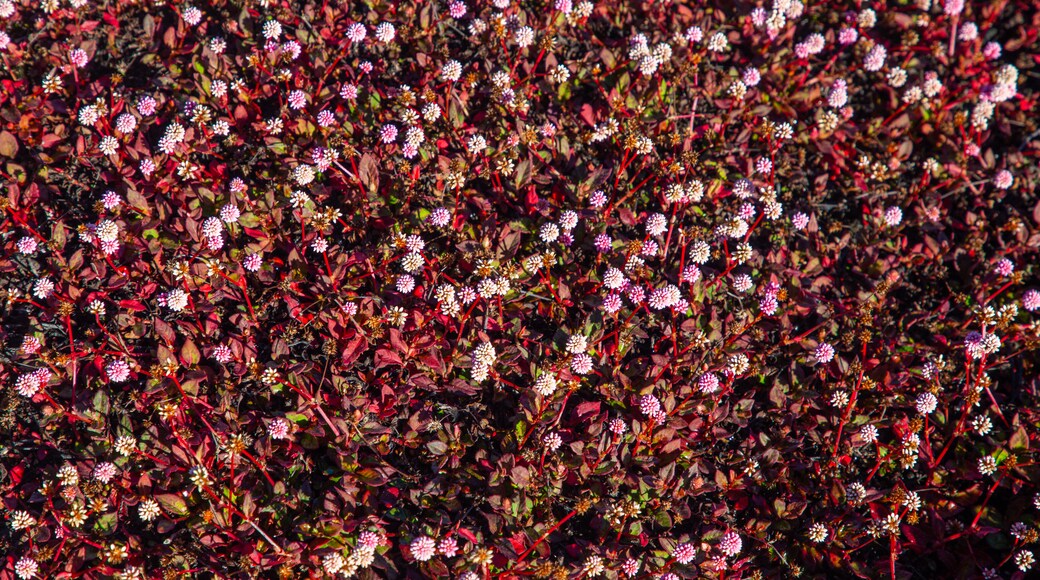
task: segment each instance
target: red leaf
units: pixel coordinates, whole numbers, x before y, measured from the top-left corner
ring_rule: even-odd
[[[378,349],[375,354],[375,362],[374,367],[377,369],[391,365],[398,366],[402,366],[402,360],[398,354],[388,349]]]
[[[120,308],[124,308],[138,312],[145,311],[146,307],[140,302],[135,300],[121,300],[119,303]]]
[[[583,420],[589,417],[594,416],[599,414],[601,406],[600,402],[586,402],[578,405],[576,412],[578,418]]]

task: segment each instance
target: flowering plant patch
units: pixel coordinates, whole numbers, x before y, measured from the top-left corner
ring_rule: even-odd
[[[1040,11],[1035,0],[660,2],[542,0],[113,2],[0,0],[0,309],[0,495],[4,501],[0,578],[792,578],[1024,577],[1033,572],[1040,529],[1038,358],[1040,317],[1037,81]]]

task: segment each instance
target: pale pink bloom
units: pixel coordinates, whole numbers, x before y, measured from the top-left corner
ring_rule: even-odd
[[[702,374],[698,380],[698,385],[699,389],[702,393],[709,394],[716,392],[718,390],[720,383],[719,379],[717,375],[709,372],[709,373]]]
[[[889,207],[884,214],[884,222],[890,227],[894,227],[900,224],[902,220],[902,212],[900,208],[896,207]]]
[[[382,142],[387,144],[395,142],[398,132],[398,130],[396,126],[392,124],[384,124],[380,131],[380,138]]]
[[[202,12],[197,8],[193,6],[189,6],[183,11],[182,16],[183,20],[190,26],[196,26],[201,22],[202,16]]]
[[[1013,174],[1009,171],[1005,169],[998,171],[994,178],[994,185],[999,189],[1009,189],[1013,183],[1014,179]]]
[[[213,358],[219,363],[224,364],[232,360],[232,352],[230,348],[226,345],[221,344],[216,347],[213,352]]]
[[[101,482],[106,484],[110,482],[116,474],[116,468],[111,462],[104,462],[95,466],[94,477]]]
[[[150,116],[155,112],[157,105],[155,99],[149,96],[143,96],[137,100],[136,107],[138,112],[143,116]]]
[[[332,126],[335,122],[335,118],[333,113],[327,110],[323,110],[318,114],[317,119],[319,126],[324,127],[328,127]]]
[[[349,25],[346,32],[347,39],[354,43],[358,43],[364,40],[367,34],[367,32],[363,24],[359,23],[354,23]]]
[[[391,42],[396,37],[396,31],[393,25],[388,22],[383,22],[376,27],[375,34],[375,38],[379,41],[385,43]]]
[[[620,310],[622,306],[622,301],[619,295],[615,293],[611,293],[606,296],[603,301],[603,308],[608,314],[613,314]]]
[[[621,418],[615,418],[610,420],[608,424],[608,428],[612,433],[616,435],[620,435],[624,434],[627,430],[627,425]]]
[[[69,58],[71,63],[78,68],[83,68],[89,63],[89,57],[86,52],[76,47],[69,52]]]
[[[306,94],[300,90],[294,90],[289,93],[288,102],[291,109],[298,110],[302,108],[306,105]]]
[[[1025,292],[1022,299],[1023,306],[1026,310],[1031,312],[1040,309],[1040,292],[1034,289],[1030,289]]]
[[[817,361],[821,363],[828,363],[835,357],[835,349],[829,344],[825,342],[821,342],[814,350],[814,355]]]
[[[427,536],[420,536],[411,542],[409,548],[412,555],[416,561],[423,562],[430,560],[436,553],[436,546],[435,541]]]
[[[454,557],[458,552],[458,547],[456,539],[452,537],[446,537],[439,542],[437,549],[440,554],[446,557]]]
[[[841,29],[838,36],[839,45],[849,45],[853,44],[858,40],[859,34],[855,28],[850,28],[846,27]]]
[[[927,415],[935,410],[937,406],[937,398],[932,394],[927,392],[919,395],[916,400],[916,408],[919,413],[923,415]]]
[[[562,445],[562,439],[558,433],[554,432],[550,432],[545,435],[542,440],[548,452],[552,453]]]
[[[1015,269],[1014,263],[1010,260],[1005,258],[999,261],[995,267],[995,271],[998,275],[1006,277],[1011,276]]]
[[[449,4],[449,15],[454,19],[460,19],[466,14],[467,8],[465,3],[461,1],[456,0]]]
[[[887,50],[881,44],[877,44],[864,56],[863,65],[864,69],[871,72],[875,72],[880,70],[884,67],[887,54]]]
[[[672,553],[672,556],[678,564],[685,565],[693,561],[696,556],[696,549],[692,544],[686,543],[682,543],[677,546]]]
[[[358,96],[359,92],[357,87],[353,84],[347,83],[341,88],[340,95],[343,98],[347,100],[355,100]]]
[[[590,206],[597,209],[605,205],[607,201],[607,197],[605,193],[600,190],[595,190],[589,199]]]
[[[593,362],[591,357],[587,354],[582,353],[574,356],[571,362],[571,369],[575,374],[582,375],[588,374],[593,369]]]
[[[260,254],[253,253],[248,255],[243,262],[243,265],[246,270],[250,272],[257,272],[261,268],[262,262],[262,258]]]
[[[20,348],[21,352],[27,355],[32,355],[39,351],[42,346],[41,341],[34,336],[24,335]]]
[[[760,302],[760,309],[765,316],[773,316],[778,308],[778,302],[776,296],[766,295]]]
[[[105,373],[108,377],[109,381],[117,383],[124,382],[130,378],[130,368],[126,361],[121,359],[117,359],[108,363],[105,368]]]
[[[1000,57],[1002,53],[1001,45],[996,42],[992,41],[985,44],[982,51],[983,56],[988,60],[994,60]]]
[[[654,396],[650,394],[647,394],[640,398],[640,411],[647,416],[652,416],[657,414],[661,409],[660,401]]]
[[[38,244],[34,238],[27,236],[20,238],[16,244],[18,251],[22,254],[30,255],[35,253],[38,248]]]
[[[278,417],[272,420],[268,425],[268,432],[272,439],[279,440],[288,439],[290,425],[286,419]]]
[[[725,534],[721,539],[719,545],[720,551],[728,557],[732,557],[738,554],[742,548],[742,541],[740,537],[736,532],[730,531]]]
[[[358,547],[364,550],[375,550],[382,542],[382,536],[376,532],[368,531],[367,530],[358,535]]]

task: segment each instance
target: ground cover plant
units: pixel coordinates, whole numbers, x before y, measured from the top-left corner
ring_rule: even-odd
[[[0,495],[3,501],[0,578],[912,578],[1023,578],[1037,572],[1040,319],[1037,78],[1040,74],[1040,7],[1035,0],[660,2],[545,0],[103,2],[0,0]]]

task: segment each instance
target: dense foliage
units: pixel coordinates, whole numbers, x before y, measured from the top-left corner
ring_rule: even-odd
[[[0,578],[560,578],[1023,577],[1037,568],[1040,320],[1037,78],[1040,74],[1040,6],[1035,0],[666,2],[214,0],[206,3],[66,0],[0,0],[0,309],[0,484],[6,524],[0,532]]]

